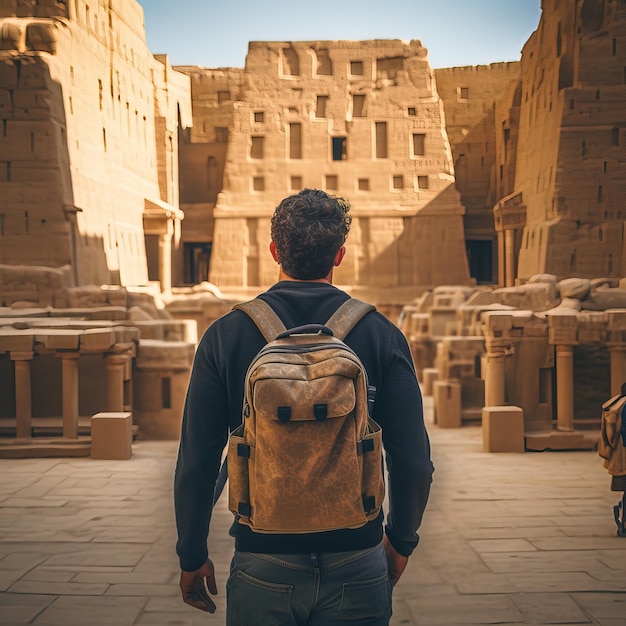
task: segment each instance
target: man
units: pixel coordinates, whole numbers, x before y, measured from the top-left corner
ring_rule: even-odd
[[[423,420],[422,400],[407,342],[401,332],[381,314],[372,310],[349,333],[344,341],[357,353],[367,371],[369,383],[376,388],[373,417],[382,427],[388,474],[389,513],[383,530],[384,514],[359,528],[307,534],[259,534],[235,520],[229,533],[235,538],[235,552],[227,585],[227,623],[248,626],[264,624],[388,624],[391,614],[391,590],[402,574],[419,539],[417,533],[428,498],[433,471],[429,442]],[[175,500],[178,535],[177,551],[182,569],[180,583],[184,602],[212,614],[216,607],[209,594],[217,594],[213,563],[208,557],[207,536],[220,460],[229,433],[240,424],[246,369],[265,342],[259,330],[246,314],[236,309],[209,326],[197,350],[186,400],[175,480]],[[342,261],[351,220],[348,202],[319,190],[306,189],[281,201],[272,218],[270,252],[279,266],[279,281],[260,297],[272,307],[288,329],[310,323],[324,324],[349,296],[332,285],[333,271]]]

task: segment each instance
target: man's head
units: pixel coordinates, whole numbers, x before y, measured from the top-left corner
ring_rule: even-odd
[[[302,280],[317,280],[327,277],[333,268],[336,258],[344,243],[348,234],[352,218],[349,212],[349,204],[345,199],[330,196],[323,191],[314,189],[304,189],[297,194],[284,198],[276,209],[271,220],[271,235],[275,248],[275,254],[283,272],[293,279]]]

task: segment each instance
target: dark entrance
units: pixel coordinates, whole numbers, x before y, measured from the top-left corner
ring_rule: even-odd
[[[184,243],[184,282],[187,284],[196,284],[208,280],[212,243]]]
[[[493,269],[493,260],[492,256],[493,244],[492,240],[466,240],[466,250],[468,261],[470,276],[476,280],[478,284],[494,284]]]

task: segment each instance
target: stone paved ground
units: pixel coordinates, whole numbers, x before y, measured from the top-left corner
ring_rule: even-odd
[[[394,625],[544,624],[626,625],[626,538],[617,538],[611,511],[619,496],[609,490],[609,479],[597,454],[589,452],[486,454],[481,451],[481,431],[476,426],[449,431],[430,426],[436,474],[431,499],[422,530],[422,541],[394,593]],[[232,545],[227,533],[230,517],[223,500],[214,518],[210,542],[219,580],[218,612],[213,618],[183,604],[179,597],[171,489],[176,447],[174,442],[135,443],[133,460],[112,462],[72,459],[0,460],[0,624],[73,625],[189,625],[224,624],[224,588]]]

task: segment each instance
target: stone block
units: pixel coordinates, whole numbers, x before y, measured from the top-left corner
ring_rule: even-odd
[[[102,412],[91,416],[91,458],[106,460],[126,460],[132,458],[132,412]]]
[[[109,328],[93,329],[85,329],[80,336],[80,344],[81,350],[97,351],[108,350],[115,342],[115,334],[113,329]]]
[[[19,352],[32,351],[34,343],[34,335],[26,330],[26,332],[18,330],[5,328],[0,328],[0,354],[7,352]]]
[[[81,331],[65,329],[51,329],[38,330],[35,338],[37,342],[45,346],[46,349],[57,350],[78,350],[80,345],[80,339]]]
[[[591,283],[588,279],[578,278],[568,278],[559,281],[558,286],[561,298],[566,299],[571,299],[584,300],[589,294],[591,290]]]
[[[457,382],[439,381],[435,381],[433,385],[434,408],[435,414],[435,423],[442,428],[458,428],[462,426],[461,403],[461,384]]]
[[[583,310],[600,311],[617,308],[626,308],[626,289],[616,289],[608,288],[592,292],[586,300],[582,304]]]
[[[432,396],[433,394],[434,382],[438,381],[439,374],[437,368],[424,368],[422,372],[422,392],[424,396]]]
[[[510,287],[500,288],[494,291],[497,298],[500,303],[512,306],[518,309],[526,309],[534,311],[545,311],[557,305],[559,301],[557,285],[549,282],[542,282]]]
[[[483,408],[482,415],[483,451],[488,452],[524,452],[525,448],[524,441],[524,420],[523,411],[520,407],[510,406],[492,406]]]

